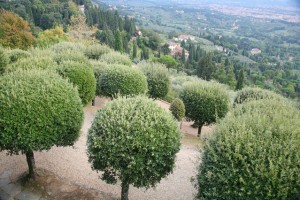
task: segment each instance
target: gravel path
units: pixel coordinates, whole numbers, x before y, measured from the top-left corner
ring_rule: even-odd
[[[115,199],[119,199],[121,189],[120,184],[112,185],[107,184],[98,178],[100,174],[92,171],[86,153],[86,138],[87,132],[91,124],[96,112],[103,104],[103,100],[96,99],[96,107],[88,106],[85,109],[85,117],[84,124],[82,128],[82,132],[80,137],[73,147],[53,147],[49,152],[35,152],[36,163],[38,168],[43,168],[52,172],[58,176],[68,181],[86,188],[92,188],[101,191]],[[198,148],[192,145],[183,144],[177,155],[176,166],[173,173],[159,183],[155,189],[150,189],[148,190],[135,188],[131,186],[129,192],[129,198],[132,200],[172,200],[189,200],[194,198],[196,191],[191,182],[191,178],[196,175],[196,168],[199,162],[199,153]],[[28,170],[25,155],[16,155],[10,156],[6,155],[6,152],[0,152],[0,174],[5,171],[12,171],[13,173],[10,178],[13,180],[17,180],[21,174]]]

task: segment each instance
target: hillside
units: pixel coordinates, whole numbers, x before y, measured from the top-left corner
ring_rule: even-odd
[[[227,58],[234,65],[244,66],[244,71],[247,71],[247,84],[270,89],[293,98],[299,97],[300,57],[300,44],[299,31],[300,23],[299,8],[288,1],[282,1],[275,3],[267,8],[263,7],[264,2],[257,1],[257,5],[247,1],[242,4],[236,5],[225,0],[225,6],[220,3],[212,1],[203,2],[193,1],[165,1],[157,7],[154,1],[148,1],[138,2],[133,0],[120,2],[116,1],[98,1],[117,7],[119,12],[134,16],[138,24],[146,28],[155,30],[163,38],[171,38],[183,34],[190,34],[200,38],[199,40],[206,39],[212,42],[214,45],[204,45],[200,42],[195,45],[200,45],[203,50],[214,52],[215,56],[214,60],[220,60],[224,63]],[[231,54],[226,53],[216,52],[217,48],[226,48]],[[238,71],[235,69],[235,75],[238,79]],[[187,47],[186,52],[190,50]]]

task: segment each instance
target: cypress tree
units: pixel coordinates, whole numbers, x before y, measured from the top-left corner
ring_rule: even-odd
[[[244,78],[244,74],[243,70],[240,70],[239,75],[236,86],[235,90],[241,90],[243,88]]]
[[[134,60],[137,56],[137,43],[135,40],[133,43],[133,53],[132,57]]]
[[[233,66],[232,65],[230,66],[229,67],[227,74],[226,83],[232,88],[234,88],[236,84],[236,82],[235,75],[233,70]]]
[[[122,38],[121,34],[119,30],[117,30],[115,41],[115,50],[121,52],[123,52],[123,45]]]

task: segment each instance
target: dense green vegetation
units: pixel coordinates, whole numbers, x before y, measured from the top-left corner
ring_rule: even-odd
[[[1,114],[0,119],[0,151],[6,150],[11,154],[26,154],[30,176],[34,178],[35,170],[35,164],[33,151],[49,150],[53,146],[64,146],[73,145],[79,135],[79,131],[83,120],[83,114],[82,105],[77,90],[69,82],[53,72],[36,70],[29,71],[17,71],[3,75],[0,80],[0,110]]]
[[[98,112],[88,133],[88,155],[93,169],[103,171],[102,179],[111,184],[115,184],[119,178],[121,181],[122,189],[121,200],[128,200],[129,185],[131,184],[136,187],[153,187],[171,172],[174,166],[175,160],[175,155],[179,150],[180,143],[179,141],[180,135],[175,121],[171,115],[152,101],[144,97],[128,98],[129,99],[120,98],[115,100],[108,104]]]
[[[298,164],[300,155],[300,131],[299,127],[300,113],[294,107],[275,100],[260,100],[253,101],[240,105],[220,123],[214,136],[205,145],[198,175],[199,190],[197,198],[202,200],[219,199],[274,199],[295,200],[299,198],[300,192],[300,168]]]
[[[244,72],[244,81],[245,85],[253,86],[254,85],[263,88],[268,89],[292,98],[299,98],[300,94],[300,59],[300,51],[299,22],[291,22],[272,18],[275,12],[279,15],[295,17],[297,16],[296,10],[275,8],[269,9],[263,9],[262,13],[256,15],[265,14],[265,18],[260,18],[243,16],[243,12],[238,16],[230,15],[211,7],[207,8],[199,2],[195,2],[192,4],[177,4],[172,1],[166,1],[158,6],[152,1],[145,1],[141,2],[134,0],[124,3],[127,7],[123,8],[115,1],[106,0],[105,2],[111,5],[117,5],[119,12],[132,15],[137,19],[137,24],[157,32],[164,38],[168,38],[169,41],[175,41],[171,38],[180,34],[191,34],[198,37],[195,41],[187,41],[180,46],[184,47],[185,53],[189,53],[189,58],[185,59],[180,55],[177,60],[181,62],[181,67],[189,74],[197,74],[196,72],[199,67],[204,67],[199,64],[200,59],[204,56],[205,52],[209,52],[213,53],[213,62],[217,71],[227,58],[233,67],[235,76],[233,81],[237,81],[241,68]],[[251,53],[251,49],[260,49],[262,53]],[[227,76],[228,70],[230,65],[225,65],[225,76]],[[215,77],[213,78],[219,81],[223,81]],[[215,50],[217,45],[220,50]],[[237,87],[231,85],[233,89]]]
[[[227,91],[225,87],[220,84],[201,80],[186,83],[183,87],[183,90],[180,96],[185,106],[186,110],[186,116],[188,120],[194,121],[195,126],[198,127],[198,138],[201,134],[201,130],[204,125],[208,125],[214,123],[219,119],[223,118],[229,110],[229,96]]]

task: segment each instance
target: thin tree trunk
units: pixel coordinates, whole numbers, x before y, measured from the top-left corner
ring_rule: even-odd
[[[92,101],[92,106],[95,106],[95,97]]]
[[[34,178],[33,179],[35,178],[36,167],[35,162],[34,155],[33,151],[30,151],[26,153],[27,165],[28,163],[29,170],[29,174],[30,178]]]
[[[180,131],[182,128],[182,119],[180,122]]]
[[[121,186],[122,186],[121,196],[121,200],[128,200],[129,187],[129,183],[125,182],[122,182]]]
[[[204,124],[200,124],[198,127],[198,133],[197,137],[200,137],[201,135],[201,131]]]

